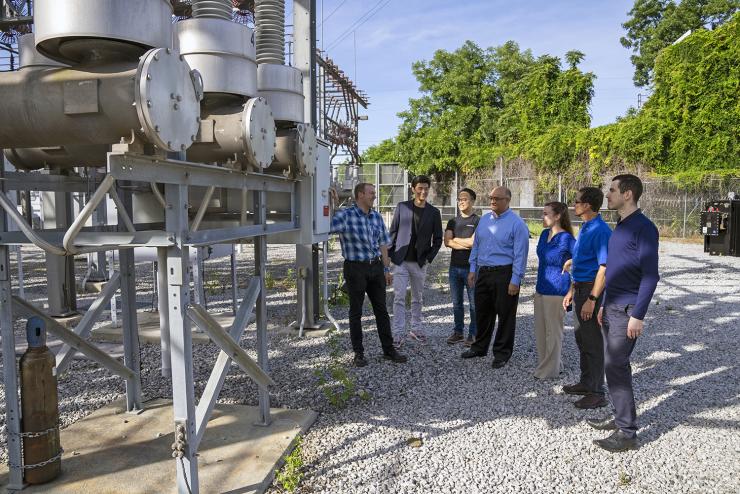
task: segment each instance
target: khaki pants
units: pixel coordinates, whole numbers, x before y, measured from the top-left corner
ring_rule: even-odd
[[[534,309],[536,344],[538,359],[538,365],[533,375],[540,379],[557,378],[562,370],[561,352],[563,336],[565,311],[562,306],[563,296],[553,296],[534,293]]]

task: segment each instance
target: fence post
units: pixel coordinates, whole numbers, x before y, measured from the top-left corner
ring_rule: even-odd
[[[682,238],[686,238],[686,234],[687,212],[687,191],[685,191],[684,196],[683,226],[682,229]]]

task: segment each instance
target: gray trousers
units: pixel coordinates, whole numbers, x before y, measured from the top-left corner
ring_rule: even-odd
[[[411,328],[414,332],[424,334],[422,310],[423,304],[423,292],[428,264],[423,267],[419,267],[418,263],[414,262],[405,261],[400,265],[393,266],[393,288],[394,292],[393,313],[393,323],[392,325],[394,337],[399,338],[405,336],[406,320],[406,291],[409,284],[411,288]]]
[[[548,379],[557,378],[562,370],[561,352],[564,326],[564,318],[565,312],[562,306],[563,296],[543,295],[535,292],[534,299],[534,309],[536,344],[538,359],[538,365],[533,374],[539,379]]]
[[[630,361],[630,357],[636,343],[636,339],[627,338],[627,327],[633,305],[625,305],[609,304],[604,307],[603,318],[603,330],[606,348],[605,355],[605,367],[610,399],[614,410],[615,422],[618,428],[631,438],[636,435],[638,428],[636,418],[636,409],[632,383],[632,371]]]
[[[588,321],[581,320],[581,307],[587,301],[593,287],[593,282],[576,283],[573,303],[579,326],[575,329],[575,338],[580,354],[580,383],[586,387],[591,393],[600,394],[605,394],[604,377],[604,339],[596,317],[601,303],[601,297],[596,301],[594,312]]]

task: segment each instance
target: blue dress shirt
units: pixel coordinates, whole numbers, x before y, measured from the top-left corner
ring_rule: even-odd
[[[498,215],[492,212],[483,215],[476,228],[474,240],[470,255],[470,272],[476,273],[479,268],[485,266],[489,267],[507,265],[512,265],[512,277],[510,283],[519,286],[524,276],[529,248],[529,231],[525,222],[515,213],[508,208],[504,213]]]
[[[599,267],[607,263],[608,246],[610,237],[612,232],[610,228],[599,214],[593,219],[583,223],[580,229],[573,251],[573,257],[572,276],[574,281],[579,282],[589,282],[595,280]]]

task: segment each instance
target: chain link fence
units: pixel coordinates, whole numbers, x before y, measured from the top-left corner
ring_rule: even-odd
[[[441,210],[443,222],[456,215],[457,191],[466,186],[478,194],[475,206],[482,213],[489,209],[488,193],[496,186],[503,184],[512,190],[511,208],[529,222],[540,222],[543,205],[551,201],[562,201],[572,206],[578,189],[591,183],[559,180],[553,187],[545,188],[527,173],[520,173],[515,176],[505,174],[498,167],[466,174],[449,173],[434,175],[429,201]],[[700,187],[689,190],[681,187],[669,178],[643,176],[644,192],[639,204],[642,210],[658,227],[662,236],[677,238],[701,237],[699,223],[703,205],[708,201],[724,199],[733,194],[740,198],[740,171],[737,176],[729,178],[711,178],[704,180]],[[396,203],[410,198],[410,184],[412,176],[397,163],[364,163],[358,177],[361,181],[375,184],[378,192],[376,207],[389,225]],[[605,201],[601,212],[607,222],[614,224],[617,219],[615,212],[607,210]],[[577,217],[571,216],[575,226],[580,223]],[[608,184],[612,175],[604,178],[603,183]]]

